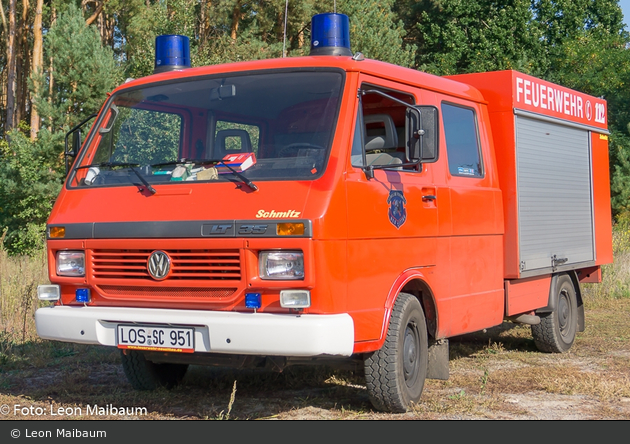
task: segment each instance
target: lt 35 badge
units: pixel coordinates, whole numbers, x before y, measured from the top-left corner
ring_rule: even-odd
[[[404,196],[403,191],[394,190],[390,190],[387,202],[390,205],[388,214],[390,222],[398,229],[405,223],[407,216],[406,207],[405,209],[406,200]]]

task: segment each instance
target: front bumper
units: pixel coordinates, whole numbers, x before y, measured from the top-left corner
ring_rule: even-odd
[[[190,326],[195,327],[195,352],[236,354],[314,357],[323,355],[340,356],[351,356],[354,345],[354,327],[352,318],[347,314],[317,315],[303,315],[227,312],[216,312],[197,310],[182,310],[135,308],[55,306],[40,308],[35,312],[35,321],[38,334],[41,338],[76,343],[116,346],[116,324],[123,323],[152,324]]]

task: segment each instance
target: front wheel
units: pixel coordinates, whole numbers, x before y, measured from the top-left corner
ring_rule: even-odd
[[[562,353],[568,351],[574,342],[578,328],[578,306],[576,292],[572,279],[567,274],[558,276],[554,290],[556,300],[555,308],[552,312],[540,316],[541,322],[537,325],[531,325],[532,334],[534,338],[536,346],[540,351],[554,353]]]
[[[121,358],[124,372],[129,382],[135,390],[153,390],[162,387],[169,389],[178,384],[184,377],[188,367],[186,364],[176,364],[168,363],[158,364],[147,360],[142,353],[134,350],[121,350]]]
[[[412,295],[405,293],[400,293],[392,310],[388,331],[385,342],[381,349],[372,353],[365,358],[364,363],[366,384],[371,401],[375,408],[382,411],[403,413],[420,400],[427,374],[428,358],[428,338],[424,314],[418,299]]]

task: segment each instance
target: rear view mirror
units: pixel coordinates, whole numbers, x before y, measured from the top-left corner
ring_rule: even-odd
[[[216,88],[212,88],[210,91],[210,100],[212,101],[221,100],[232,97],[236,97],[236,85],[230,84],[222,85]]]
[[[111,115],[109,120],[106,126],[102,128],[98,129],[100,134],[105,134],[109,132],[112,128],[115,121],[119,113],[119,111],[116,105],[112,103],[110,107]]]
[[[435,162],[438,157],[438,136],[439,132],[438,121],[439,123],[438,109],[433,106],[417,106],[413,107],[408,107],[406,113],[406,155],[410,162],[428,163]]]

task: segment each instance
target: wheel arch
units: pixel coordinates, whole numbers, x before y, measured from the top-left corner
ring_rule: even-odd
[[[584,308],[581,288],[576,270],[570,270],[568,271],[554,274],[551,279],[548,298],[548,302],[547,306],[537,309],[536,312],[541,314],[553,312],[556,308],[557,304],[557,296],[555,293],[558,277],[565,274],[569,276],[573,284],[576,294],[578,313],[578,331],[582,333],[585,329],[585,321]]]
[[[402,273],[391,288],[386,301],[381,337],[379,342],[383,342],[389,326],[391,312],[398,296],[402,292],[414,295],[419,301],[423,309],[429,335],[433,338],[436,338],[436,333],[438,330],[439,319],[434,294],[424,275],[420,269],[410,269]]]

